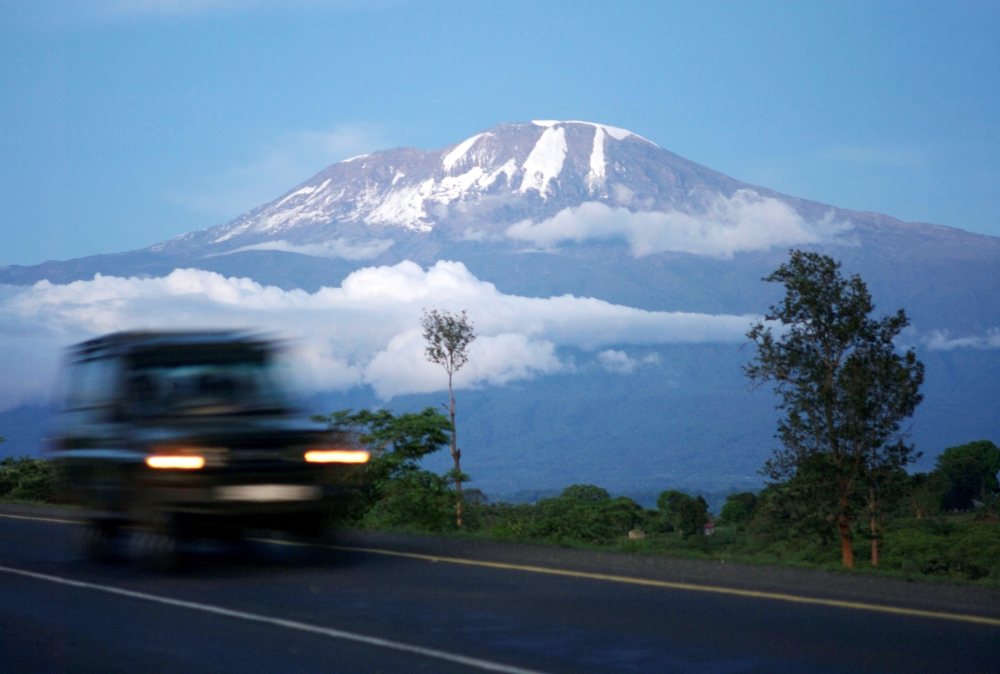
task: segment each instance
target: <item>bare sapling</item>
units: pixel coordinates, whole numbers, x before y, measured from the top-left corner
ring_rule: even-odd
[[[456,495],[456,523],[460,529],[463,524],[462,476],[460,463],[461,453],[457,443],[457,428],[455,423],[456,407],[453,391],[453,377],[468,361],[468,349],[471,343],[477,336],[464,310],[456,314],[452,314],[447,311],[434,309],[424,312],[420,322],[424,330],[423,336],[427,343],[425,354],[428,361],[441,365],[448,375],[449,404],[445,406],[451,419],[451,454],[454,460],[454,480]]]

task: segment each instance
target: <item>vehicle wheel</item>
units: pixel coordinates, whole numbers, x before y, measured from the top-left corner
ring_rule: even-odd
[[[130,542],[130,552],[132,557],[151,569],[162,572],[170,572],[178,570],[181,566],[181,552],[178,539],[176,536],[160,531],[145,530],[134,533]]]
[[[320,544],[328,542],[329,537],[329,531],[325,514],[311,514],[302,516],[295,524],[289,532],[294,538],[303,543],[314,544]]]
[[[116,555],[118,542],[120,537],[120,528],[117,523],[106,521],[92,521],[87,524],[80,533],[79,546],[80,551],[85,558],[92,561],[105,562],[113,561]]]

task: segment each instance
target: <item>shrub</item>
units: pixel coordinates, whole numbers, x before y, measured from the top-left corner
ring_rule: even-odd
[[[708,504],[702,496],[694,498],[687,494],[674,490],[669,490],[660,494],[657,500],[657,505],[662,517],[684,536],[690,536],[700,532],[703,525],[709,521],[708,514]]]
[[[423,470],[419,470],[391,480],[383,488],[382,497],[369,508],[362,520],[362,525],[374,528],[409,528],[437,532],[454,529],[456,524],[454,515],[455,493],[449,487],[448,479]]]
[[[982,440],[948,448],[938,457],[936,470],[944,481],[941,505],[945,510],[970,510],[973,506],[973,501],[987,502],[992,492],[999,487],[997,474],[1000,469],[1000,448],[990,441]]]
[[[47,461],[24,456],[20,458],[8,457],[0,461],[0,499],[36,501],[47,501],[53,498],[55,491],[55,475],[52,465]]]
[[[605,544],[625,536],[632,529],[646,521],[642,507],[627,497],[612,498],[604,489],[591,485],[574,485],[564,491],[559,497],[544,499],[533,505],[524,504],[520,505],[502,504],[471,510],[480,516],[482,526],[488,529],[491,535],[501,539],[546,541],[565,544],[570,543]]]
[[[726,501],[721,510],[719,519],[720,523],[727,524],[744,524],[752,518],[757,504],[757,496],[752,492],[744,492],[742,493],[732,494],[728,495]]]

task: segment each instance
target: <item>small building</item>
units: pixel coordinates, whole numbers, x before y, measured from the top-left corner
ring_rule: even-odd
[[[703,531],[705,536],[712,536],[714,533],[714,528],[715,526],[713,522],[707,522],[703,524]]]

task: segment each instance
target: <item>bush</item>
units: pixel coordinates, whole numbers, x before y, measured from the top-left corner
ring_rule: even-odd
[[[689,536],[699,533],[705,523],[709,521],[708,514],[708,504],[702,496],[694,498],[687,494],[674,490],[669,490],[660,494],[657,500],[657,505],[663,519],[684,536]]]
[[[374,528],[409,528],[437,532],[455,529],[455,493],[449,488],[448,479],[429,472],[420,470],[392,480],[385,485],[381,499],[374,503],[364,515],[361,522],[363,526]]]
[[[533,505],[524,504],[520,505],[503,504],[481,507],[474,510],[479,516],[480,525],[493,537],[512,540],[532,540],[559,543],[607,544],[623,537],[632,529],[645,523],[648,518],[637,503],[625,497],[611,498],[606,490],[592,485],[573,485],[554,498],[544,499]]]
[[[990,500],[991,492],[999,487],[997,474],[1000,469],[1000,448],[990,441],[983,440],[948,448],[938,457],[936,470],[944,482],[941,505],[943,509],[964,511],[973,508],[973,501],[985,502]]]
[[[993,521],[975,521],[967,515],[944,518],[927,518],[894,521],[886,530],[881,563],[883,568],[915,574],[938,576],[972,581],[983,579],[1000,580],[1000,523]]]
[[[52,465],[47,461],[24,456],[20,458],[8,457],[0,461],[0,499],[35,501],[49,501],[54,497],[55,489],[55,475]]]
[[[739,525],[744,524],[751,519],[755,511],[757,503],[757,496],[752,492],[744,492],[742,493],[732,494],[728,495],[726,501],[721,510],[719,520],[720,524],[734,524]]]

